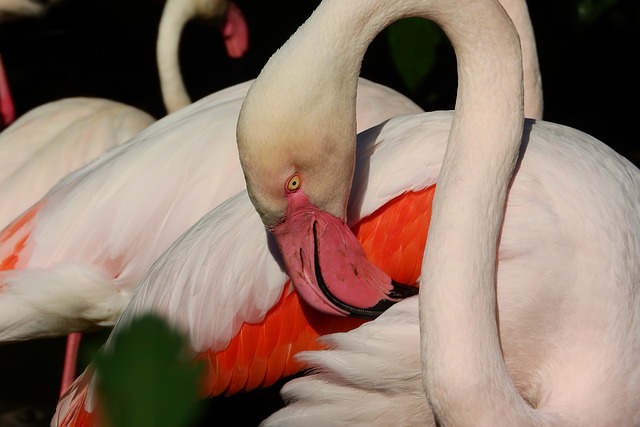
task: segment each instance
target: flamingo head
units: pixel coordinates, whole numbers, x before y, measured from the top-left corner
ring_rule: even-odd
[[[350,194],[355,164],[355,150],[356,134],[354,106],[326,99],[327,93],[318,93],[305,105],[285,103],[272,86],[263,85],[259,78],[254,84],[243,105],[237,128],[238,148],[250,198],[265,225],[276,239],[294,288],[305,302],[317,310],[330,314],[374,318],[396,302],[417,292],[415,288],[395,283],[384,273],[368,261],[361,246],[345,222],[347,202]],[[267,109],[255,99],[272,100]],[[326,108],[330,102],[334,109]]]

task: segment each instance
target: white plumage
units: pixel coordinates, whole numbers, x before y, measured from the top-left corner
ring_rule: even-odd
[[[41,197],[60,179],[70,172],[86,164],[107,150],[125,142],[155,121],[155,118],[141,110],[115,101],[97,98],[67,98],[62,100],[51,102],[35,108],[26,113],[0,134],[0,194],[3,199],[12,201],[0,205],[0,229],[6,226]]]
[[[587,405],[579,410],[595,425],[602,425],[619,415],[617,425],[632,425],[638,401],[621,399],[607,380],[591,377],[590,371],[603,362],[617,387],[632,387],[638,380],[635,368],[635,351],[638,347],[638,331],[624,323],[616,325],[623,317],[633,317],[637,309],[633,288],[602,286],[615,280],[619,283],[636,283],[638,266],[629,260],[639,257],[640,243],[634,212],[640,205],[636,195],[640,184],[640,174],[634,166],[603,144],[577,131],[555,124],[529,122],[525,134],[548,135],[529,140],[509,194],[498,257],[498,298],[500,310],[501,339],[507,367],[520,393],[538,407],[566,378],[567,386],[580,379],[594,382],[580,387],[610,400],[593,402],[595,414]],[[284,399],[295,402],[270,417],[264,426],[299,425],[306,420],[335,425],[388,425],[388,420],[397,420],[394,425],[428,425],[433,422],[424,396],[419,349],[418,303],[416,297],[397,304],[377,319],[353,331],[322,338],[332,350],[304,353],[300,356],[316,374],[294,380],[283,388]],[[441,159],[448,134],[449,112],[393,119],[385,125],[378,138],[381,150],[387,147],[423,148]],[[440,160],[421,157],[427,175],[436,177],[439,172]],[[407,160],[417,157],[414,150],[398,157]],[[568,310],[568,306],[583,307],[579,313]],[[413,163],[395,166],[411,170]],[[580,298],[576,295],[598,295],[598,298]],[[578,371],[587,361],[588,373]],[[370,192],[377,193],[377,185],[370,184]],[[608,320],[607,335],[600,335]],[[566,392],[578,397],[570,385]],[[561,364],[561,368],[551,366],[551,361]],[[376,163],[375,170],[384,169]]]

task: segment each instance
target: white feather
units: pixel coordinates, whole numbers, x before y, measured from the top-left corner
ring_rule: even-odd
[[[94,98],[69,98],[58,101],[51,102],[35,108],[22,116],[0,134],[0,197],[11,202],[0,204],[0,228],[5,227],[21,213],[38,200],[60,179],[77,168],[85,165],[108,149],[125,142],[155,121],[152,116],[136,108],[110,100]]]

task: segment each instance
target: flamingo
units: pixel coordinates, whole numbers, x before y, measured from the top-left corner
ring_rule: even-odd
[[[192,19],[197,18],[212,20],[218,20],[224,17],[224,23],[221,30],[223,34],[228,55],[233,58],[241,58],[248,48],[248,28],[241,11],[233,2],[218,0],[167,0],[164,6],[159,26],[156,53],[157,62],[162,90],[163,100],[166,109],[170,113],[190,104],[191,100],[185,87],[180,70],[179,61],[179,53],[180,35],[186,23]]]
[[[458,57],[459,87],[455,110],[392,120],[379,129],[377,139],[393,145],[415,139],[432,150],[447,146],[442,165],[423,162],[423,173],[437,183],[427,244],[422,264],[420,296],[406,300],[359,331],[327,338],[336,350],[304,355],[321,374],[294,382],[284,390],[287,398],[298,401],[267,420],[264,426],[313,424],[350,425],[505,425],[638,425],[640,419],[639,321],[640,231],[636,216],[640,205],[640,170],[597,139],[575,129],[551,123],[524,120],[522,64],[517,32],[497,1],[401,1],[400,5],[382,1],[353,3],[325,0],[303,27],[269,63],[247,97],[238,124],[239,149],[250,198],[265,225],[273,232],[298,295],[320,312],[339,314],[375,314],[402,298],[405,288],[367,263],[343,222],[351,189],[355,147],[352,129],[353,84],[367,43],[387,24],[405,16],[422,16],[438,23],[449,37]],[[320,100],[313,118],[285,131],[285,122],[310,99]],[[299,96],[266,112],[259,106],[283,91]],[[304,92],[294,86],[316,74],[323,76],[323,86]],[[295,69],[297,75],[278,76],[282,69]],[[332,31],[325,31],[324,22],[333,22]],[[374,273],[362,280],[363,270]],[[349,47],[334,41],[349,40]],[[391,338],[390,327],[400,336]],[[356,255],[336,257],[337,252]]]
[[[143,280],[117,324],[113,334],[125,327],[134,316],[149,310],[156,311],[184,330],[191,340],[191,346],[208,365],[209,372],[201,393],[205,396],[233,393],[271,384],[284,375],[296,372],[301,368],[291,358],[296,351],[307,346],[314,346],[313,339],[325,331],[353,327],[354,321],[343,323],[335,317],[305,312],[298,303],[297,297],[286,284],[286,276],[273,252],[258,216],[252,209],[246,192],[241,192],[207,214],[185,233],[159,258]],[[425,179],[423,165],[426,155],[432,164],[428,170],[436,172],[444,150],[416,150],[416,137],[412,143],[387,145],[384,138],[376,140],[380,128],[374,128],[361,138],[356,182],[361,184],[352,196],[350,224],[356,224],[368,255],[380,258],[384,268],[400,280],[415,281],[423,246],[416,237],[417,230],[425,236],[428,223],[428,207],[433,190],[435,172]],[[93,391],[92,369],[88,369],[73,385],[59,403],[53,425],[95,425],[95,397]],[[438,124],[442,142],[446,137],[448,128],[440,115],[435,115],[436,120],[420,124],[424,130]],[[389,218],[397,219],[399,215],[416,221],[414,228],[403,223],[399,231],[383,223]],[[280,336],[277,350],[260,343],[259,334]],[[302,321],[294,331],[286,331],[281,319],[286,316],[288,324],[299,324],[292,319]],[[419,241],[400,250],[394,245],[414,238]],[[400,187],[390,176],[402,176],[404,188]],[[536,97],[535,110],[541,111],[541,97]],[[390,240],[384,236],[395,233],[406,235]],[[398,197],[409,189],[414,189],[416,193]],[[386,242],[385,249],[375,248],[380,241]],[[396,252],[392,260],[384,260],[391,251]],[[217,309],[211,310],[210,301],[215,301]],[[366,216],[370,222],[361,223]],[[282,348],[287,348],[283,359]],[[413,157],[417,152],[423,157]],[[537,89],[531,96],[540,93]],[[382,204],[388,209],[379,209]],[[416,213],[416,207],[423,209]]]

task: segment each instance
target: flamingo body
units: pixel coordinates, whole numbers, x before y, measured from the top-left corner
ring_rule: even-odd
[[[617,283],[637,283],[637,259],[640,247],[640,231],[634,221],[633,211],[639,206],[640,173],[632,164],[598,141],[573,129],[546,122],[528,122],[522,147],[522,157],[509,194],[498,254],[498,305],[500,316],[500,339],[509,373],[521,396],[535,407],[566,414],[569,425],[610,425],[635,425],[640,415],[636,398],[621,399],[615,390],[639,387],[636,353],[639,331],[619,319],[636,317],[639,307],[633,303],[637,291],[628,286],[605,286],[612,281],[609,273],[615,274]],[[293,403],[270,417],[264,426],[299,425],[306,421],[329,422],[333,425],[388,425],[390,420],[403,425],[435,425],[422,385],[417,298],[411,298],[391,308],[377,319],[347,333],[323,337],[321,343],[331,350],[300,354],[300,361],[317,373],[291,381],[283,390],[285,400]],[[396,122],[402,139],[419,132],[421,117],[392,120],[386,126],[391,133]],[[423,139],[432,148],[433,138]],[[618,253],[623,259],[606,255]],[[381,139],[391,134],[382,131]],[[599,298],[584,298],[595,293]]]
[[[110,100],[93,98],[69,98],[42,105],[23,115],[0,135],[0,194],[12,203],[4,203],[0,209],[0,227],[4,227],[41,197],[60,179],[70,172],[86,164],[111,147],[122,144],[155,121],[152,116],[136,108]]]

